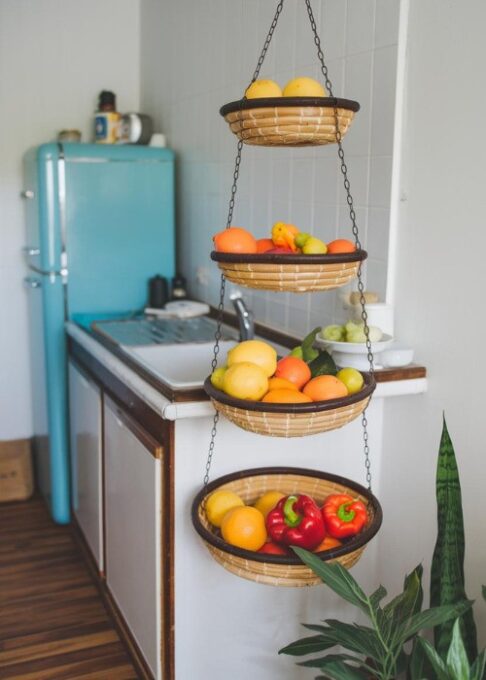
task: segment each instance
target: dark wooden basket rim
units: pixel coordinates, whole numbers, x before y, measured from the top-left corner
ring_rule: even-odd
[[[368,373],[362,373],[364,378],[364,387],[358,393],[340,398],[323,401],[298,403],[272,403],[257,401],[245,400],[232,397],[217,389],[213,386],[209,375],[204,382],[204,389],[208,396],[226,405],[247,411],[279,413],[302,414],[327,411],[357,403],[361,401],[373,393],[376,387],[376,383],[374,377]]]
[[[220,114],[224,117],[228,114],[240,110],[245,110],[257,108],[278,107],[290,107],[294,106],[298,108],[305,107],[322,107],[347,109],[356,112],[360,109],[360,104],[356,101],[343,98],[327,97],[278,97],[270,98],[261,98],[243,99],[227,103],[220,108]]]
[[[231,263],[273,264],[286,265],[284,264],[299,265],[314,264],[319,265],[345,263],[363,261],[367,258],[367,252],[364,250],[358,250],[351,253],[325,254],[317,254],[313,255],[297,254],[260,253],[256,254],[230,253],[211,251],[211,259],[216,262]]]
[[[329,473],[305,468],[282,467],[252,468],[223,476],[213,481],[199,492],[193,501],[191,512],[193,526],[202,539],[216,548],[232,555],[252,561],[286,565],[302,565],[302,561],[297,556],[275,555],[255,552],[232,546],[222,539],[204,527],[200,521],[198,514],[199,507],[205,496],[226,483],[248,477],[264,475],[277,475],[288,474],[323,479],[343,485],[357,492],[368,500],[368,505],[373,506],[374,514],[372,522],[365,530],[342,545],[336,548],[314,554],[324,561],[336,558],[355,551],[370,541],[380,529],[383,517],[381,505],[371,491],[358,483],[343,477]]]

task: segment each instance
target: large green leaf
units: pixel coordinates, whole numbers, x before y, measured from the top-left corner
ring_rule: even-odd
[[[464,561],[465,545],[461,490],[458,470],[454,451],[444,418],[442,435],[440,444],[437,468],[436,485],[438,533],[432,561],[431,574],[430,599],[431,606],[451,604],[467,599],[465,590],[464,569]],[[461,630],[464,643],[470,662],[477,656],[477,635],[472,609],[469,609],[461,619]],[[438,626],[434,631],[435,647],[445,661],[452,636],[453,621],[449,621]]]
[[[416,614],[406,623],[401,627],[400,638],[405,642],[421,631],[434,627],[450,619],[454,619],[462,615],[471,605],[472,601],[463,601],[455,604],[446,605],[432,608]]]
[[[368,671],[368,672],[372,673],[376,671],[376,669],[369,666],[361,658],[351,655],[343,653],[338,654],[329,654],[325,656],[298,663],[297,666],[322,669],[324,665],[334,661],[345,661],[353,663],[358,667]]]
[[[375,611],[381,601],[388,594],[386,589],[382,584],[369,596],[370,605]]]
[[[446,665],[434,648],[428,641],[422,638],[418,638],[417,642],[421,646],[435,673],[438,680],[450,680]],[[413,680],[421,680],[419,677]],[[466,680],[465,678],[460,680]]]
[[[315,680],[326,680],[330,678],[333,680],[368,680],[368,673],[357,668],[343,661],[333,660],[331,662],[325,663],[320,668],[325,672],[325,676],[318,676]]]
[[[327,620],[325,626],[316,624],[304,624],[305,628],[319,633],[321,638],[331,642],[330,646],[338,645],[351,651],[371,657],[374,659],[382,659],[384,651],[374,630],[367,627],[344,623],[336,620]]]
[[[341,597],[360,609],[367,614],[369,613],[369,602],[364,592],[356,581],[347,570],[337,563],[333,564],[327,564],[321,560],[312,553],[297,547],[293,547],[294,552],[298,555],[303,562],[313,570],[315,574],[321,578],[323,582]]]
[[[383,609],[383,617],[382,628],[384,633],[385,639],[393,641],[399,638],[400,632],[402,628],[410,618],[421,610],[423,598],[422,580],[423,569],[422,565],[418,565],[404,580],[404,588],[402,593],[390,601]]]
[[[474,662],[471,667],[470,676],[470,680],[483,680],[485,672],[486,664],[486,650],[483,650],[479,655]]]
[[[465,647],[461,635],[459,618],[454,622],[451,643],[447,655],[446,662],[450,675],[457,680],[463,680],[469,677],[470,668]]]
[[[301,656],[323,651],[332,647],[336,644],[334,641],[330,641],[321,635],[320,635],[303,638],[294,642],[279,650],[278,654],[286,654],[296,656]]]

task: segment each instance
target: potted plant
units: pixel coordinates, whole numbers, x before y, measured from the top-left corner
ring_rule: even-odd
[[[296,656],[319,655],[298,664],[307,667],[319,669],[323,674],[316,678],[332,678],[338,680],[363,680],[370,677],[386,680],[404,674],[410,680],[481,680],[485,677],[486,650],[477,655],[476,631],[470,602],[466,596],[464,582],[464,532],[460,482],[454,451],[444,420],[438,460],[436,483],[438,522],[438,534],[432,562],[431,585],[431,607],[423,611],[422,568],[420,564],[405,578],[402,592],[383,605],[387,590],[381,585],[368,596],[350,573],[337,564],[326,564],[305,550],[294,548],[299,557],[338,595],[358,608],[369,619],[369,626],[351,624],[329,619],[318,625],[303,624],[315,634],[292,643],[278,652]],[[423,631],[434,628],[434,646],[418,634]],[[338,646],[346,651],[333,651]],[[486,590],[483,586],[483,595],[486,600]]]

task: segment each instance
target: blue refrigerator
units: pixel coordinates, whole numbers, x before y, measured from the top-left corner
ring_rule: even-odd
[[[29,299],[34,429],[34,450],[38,485],[49,503],[54,521],[66,524],[70,519],[70,487],[67,385],[67,356],[64,324],[66,320],[81,317],[123,316],[143,309],[147,301],[148,279],[158,273],[169,278],[174,275],[175,250],[174,235],[174,158],[171,150],[148,147],[49,143],[31,150],[25,155],[24,166],[27,230],[27,244],[24,248],[29,271],[25,281],[29,289]]]

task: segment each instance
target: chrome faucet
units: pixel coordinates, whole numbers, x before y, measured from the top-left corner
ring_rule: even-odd
[[[236,291],[229,296],[235,309],[238,320],[240,333],[240,341],[253,339],[254,335],[254,315],[252,311],[248,309],[239,291]]]

